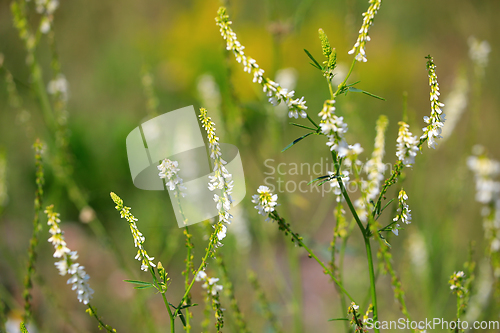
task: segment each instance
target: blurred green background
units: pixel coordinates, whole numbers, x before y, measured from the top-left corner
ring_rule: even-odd
[[[245,170],[247,197],[239,209],[220,254],[225,258],[240,306],[252,332],[272,332],[247,277],[249,268],[254,270],[284,331],[309,332],[336,332],[343,329],[343,322],[327,322],[346,315],[346,309],[340,309],[336,288],[302,249],[292,247],[274,224],[266,223],[253,207],[251,197],[267,175],[265,162],[276,167],[280,163],[317,163],[329,157],[324,137],[311,137],[283,153],[279,151],[305,131],[289,125],[285,109],[268,104],[266,97],[226,49],[214,19],[220,1],[75,1],[62,1],[54,17],[56,47],[63,72],[69,84],[68,119],[70,161],[74,171],[72,177],[123,258],[124,266],[99,239],[91,225],[80,222],[81,212],[52,166],[50,143],[44,156],[45,178],[44,206],[53,203],[60,213],[69,248],[77,250],[95,291],[93,302],[106,322],[121,332],[165,331],[169,321],[160,297],[149,290],[137,291],[121,280],[128,278],[148,280],[147,274],[140,271],[128,226],[120,219],[108,194],[112,190],[122,197],[139,221],[149,254],[162,261],[172,280],[168,295],[175,304],[183,295],[184,237],[175,220],[167,193],[139,190],[132,185],[124,140],[131,130],[151,117],[142,83],[145,70],[151,75],[160,114],[189,105],[208,108],[216,123],[221,141],[235,144],[239,148]],[[456,306],[447,282],[452,272],[462,270],[470,241],[476,241],[476,258],[481,263],[484,251],[481,207],[474,199],[474,179],[464,163],[474,144],[482,144],[498,159],[499,93],[499,1],[454,0],[384,1],[370,32],[371,39],[366,48],[368,63],[357,64],[349,82],[361,81],[357,86],[387,99],[383,101],[352,93],[338,99],[336,108],[350,126],[346,138],[349,143],[359,142],[365,150],[360,160],[368,159],[372,151],[376,120],[381,113],[389,116],[385,163],[395,163],[395,144],[406,91],[410,129],[420,136],[423,116],[429,114],[429,88],[424,56],[433,55],[444,103],[460,76],[468,82],[467,105],[453,132],[432,151],[425,146],[414,167],[406,170],[404,184],[414,221],[391,240],[395,266],[403,282],[408,307],[415,320],[438,317],[454,321]],[[296,82],[296,97],[306,96],[309,114],[315,119],[329,93],[321,73],[309,65],[304,47],[321,60],[318,28],[323,28],[338,53],[340,77],[353,59],[347,54],[356,39],[367,1],[339,0],[256,0],[226,2],[233,27],[247,54],[253,57],[272,79],[286,71]],[[16,86],[30,117],[31,131],[27,131],[18,112],[9,106],[5,81],[0,79],[0,149],[5,153],[8,200],[0,210],[0,279],[7,317],[19,318],[29,239],[32,231],[35,172],[32,144],[37,136],[49,144],[55,135],[48,130],[31,85],[24,47],[13,25],[8,1],[0,1],[0,51],[4,56],[3,65],[15,78]],[[33,298],[34,321],[39,332],[98,332],[98,328],[55,268],[44,216]],[[329,245],[335,223],[333,194],[279,192],[280,212],[326,262],[329,258]],[[361,234],[355,229],[347,245],[344,276],[347,288],[358,300],[368,300],[368,274]],[[380,318],[389,321],[402,317],[392,293],[389,276],[380,276],[377,282]],[[490,42],[490,60],[483,77],[475,74],[467,42],[470,36]],[[46,85],[50,80],[51,51],[44,36],[36,50]],[[193,226],[196,266],[205,248],[205,228],[200,224]],[[201,287],[195,284],[193,300],[201,305],[194,309],[194,332],[199,330],[203,307]],[[500,320],[492,295],[478,319]],[[321,174],[273,175],[285,181],[307,181]],[[221,298],[226,311],[226,332],[236,332],[228,300]],[[392,214],[385,213],[380,223],[389,223]],[[218,276],[216,264],[209,264],[209,271]],[[32,8],[31,22],[35,24],[39,18]],[[393,188],[386,197],[395,197]]]

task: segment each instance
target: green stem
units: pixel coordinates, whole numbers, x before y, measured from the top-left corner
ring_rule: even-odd
[[[174,317],[170,308],[170,306],[165,294],[165,291],[160,291],[161,294],[165,305],[168,311],[170,320],[171,332],[172,333],[176,332],[175,331],[175,324]],[[149,266],[149,271],[151,274],[153,278],[154,282],[157,287],[158,290],[162,290],[160,285],[157,280],[156,275],[153,268]]]
[[[353,302],[355,301],[352,297],[345,289],[339,281],[334,275],[331,270],[327,268],[325,264],[320,260],[308,246],[304,244],[301,237],[296,233],[292,232],[289,224],[285,222],[285,220],[279,216],[278,212],[275,210],[268,215],[273,219],[278,222],[280,229],[284,230],[286,234],[291,234],[293,240],[308,252],[310,257],[315,259],[318,263],[324,269],[324,273],[329,275],[332,279],[337,285],[344,294]]]

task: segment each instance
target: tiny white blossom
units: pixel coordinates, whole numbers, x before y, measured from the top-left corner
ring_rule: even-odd
[[[366,42],[370,41],[370,36],[369,38],[368,32],[373,22],[374,17],[381,5],[381,0],[369,0],[370,5],[367,11],[362,14],[363,18],[363,22],[360,30],[359,31],[359,35],[356,42],[353,47],[347,54],[353,54],[357,51],[355,58],[358,61],[366,62],[365,49]]]
[[[401,189],[398,196],[399,206],[397,210],[397,214],[398,214],[393,220],[394,222],[401,221],[402,223],[409,224],[411,223],[411,218],[412,218],[410,213],[411,211],[407,203],[408,197],[404,189]],[[401,225],[397,224],[396,223],[396,227],[392,229],[393,233],[398,236],[399,230],[396,228],[400,226]]]
[[[260,185],[257,191],[259,193],[252,196],[252,203],[256,204],[255,208],[258,210],[260,215],[267,216],[273,212],[277,204],[278,195],[274,194],[270,191],[269,187]]]
[[[415,156],[419,150],[418,145],[419,141],[417,137],[412,134],[409,130],[409,125],[402,121],[398,123],[400,124],[399,131],[397,141],[397,150],[396,155],[400,161],[402,161],[405,166],[410,166],[415,163]]]

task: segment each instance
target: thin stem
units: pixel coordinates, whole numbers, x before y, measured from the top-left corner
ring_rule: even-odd
[[[175,319],[170,308],[170,306],[165,294],[165,292],[162,288],[158,282],[154,269],[150,266],[149,268],[149,272],[150,272],[153,278],[154,282],[161,294],[165,305],[168,311],[170,319],[171,333],[175,333],[175,323],[174,319]]]
[[[370,284],[370,289],[371,297],[373,308],[373,321],[376,322],[378,321],[378,312],[376,292],[375,281],[374,265],[373,264],[372,252],[370,243],[370,239],[368,237],[364,237],[365,244],[367,255],[368,262],[369,266]],[[375,328],[375,332],[378,332],[379,330]]]
[[[332,99],[333,99],[341,93],[354,68],[355,64],[357,60],[354,58],[352,62],[349,70],[348,73],[343,81],[338,87],[334,94]]]
[[[104,323],[99,317],[94,307],[89,303],[87,306],[88,306],[88,310],[86,311],[91,315],[89,316],[95,317],[98,322],[99,326],[98,324],[99,329],[103,329],[102,328],[106,329],[107,332],[111,332],[112,333],[117,331],[110,326],[105,324]]]
[[[304,244],[301,237],[296,233],[292,232],[289,224],[282,218],[281,218],[276,210],[268,215],[277,222],[281,230],[285,231],[285,234],[291,234],[292,238],[299,246],[304,248],[308,252],[310,257],[315,259],[320,265],[324,269],[324,273],[329,275],[332,279],[338,286],[345,295],[353,302],[355,301],[334,275],[331,270],[327,268],[325,264],[320,260],[308,246]]]

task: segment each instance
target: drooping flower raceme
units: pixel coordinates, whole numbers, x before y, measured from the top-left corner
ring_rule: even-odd
[[[233,183],[232,176],[225,167],[226,162],[222,158],[219,142],[219,138],[215,134],[215,124],[208,115],[206,109],[201,108],[199,118],[204,129],[206,130],[209,143],[210,152],[210,156],[213,162],[213,171],[214,175],[209,177],[210,181],[208,187],[211,191],[218,190],[219,194],[214,193],[214,201],[216,202],[219,215],[219,223],[214,226],[216,229],[219,241],[226,237],[227,228],[226,224],[230,224],[232,216],[229,212],[231,206],[232,200],[231,196],[233,188]]]
[[[274,194],[270,191],[269,187],[261,185],[257,191],[259,193],[252,196],[252,203],[254,203],[257,205],[253,207],[258,210],[259,214],[266,216],[273,212],[277,204],[278,195]]]
[[[370,41],[370,36],[369,38],[368,32],[372,24],[375,15],[379,9],[381,4],[381,0],[369,0],[370,5],[367,11],[362,14],[363,18],[363,22],[360,30],[359,31],[359,35],[356,42],[353,47],[347,54],[353,54],[357,51],[355,58],[358,61],[366,62],[365,49],[366,42]]]
[[[77,251],[72,251],[65,245],[67,245],[64,239],[63,231],[59,228],[60,218],[58,213],[54,212],[53,205],[46,207],[45,212],[48,218],[49,232],[52,236],[47,240],[52,243],[55,249],[54,258],[60,258],[60,261],[56,262],[55,264],[59,271],[59,274],[63,276],[67,274],[72,276],[67,280],[67,284],[72,284],[72,290],[76,290],[78,301],[88,304],[94,292],[90,287],[88,283],[89,277],[82,266],[75,261],[78,257]]]
[[[400,161],[402,161],[404,165],[408,167],[414,164],[416,155],[419,150],[418,145],[419,141],[417,137],[412,134],[409,130],[409,125],[402,121],[398,123],[400,127],[397,140],[397,150],[396,155]]]
[[[168,159],[164,159],[161,164],[157,167],[159,171],[160,169],[159,176],[161,179],[165,179],[167,187],[172,191],[175,191],[175,195],[180,195],[184,196],[184,193],[181,191],[186,188],[182,185],[183,181],[179,176],[178,173],[180,170],[178,167],[178,161],[172,161]]]
[[[396,222],[401,221],[402,223],[409,224],[411,223],[411,216],[410,212],[411,212],[407,203],[408,197],[404,189],[401,189],[398,196],[399,206],[397,210],[397,216],[393,218],[393,221]],[[399,231],[398,231],[397,227],[401,225],[397,224],[396,223],[396,227],[392,229],[393,233],[397,236]]]
[[[321,118],[320,126],[322,133],[326,135],[328,139],[327,145],[331,148],[329,149],[337,152],[339,158],[345,157],[349,152],[349,146],[345,140],[344,135],[347,131],[347,124],[343,122],[343,117],[340,117],[335,114],[335,100],[326,100],[320,113],[318,114]]]
[[[424,133],[420,138],[421,143],[426,140],[429,148],[436,148],[437,144],[436,139],[442,138],[441,134],[445,119],[445,115],[441,109],[445,105],[439,101],[440,92],[439,91],[439,86],[435,69],[436,67],[431,56],[430,55],[426,57],[428,59],[427,63],[427,67],[429,79],[429,83],[431,90],[430,95],[431,109],[431,113],[430,117],[426,116],[424,117],[424,121],[429,125],[423,129]]]
[[[112,192],[110,194],[112,198],[116,205],[115,208],[120,212],[121,218],[125,218],[129,224],[130,229],[134,240],[134,244],[137,249],[138,247],[137,255],[134,257],[141,262],[141,270],[146,271],[151,267],[157,267],[153,262],[154,258],[149,256],[144,248],[145,237],[143,235],[139,230],[136,224],[137,219],[130,212],[130,207],[124,206],[123,200],[119,196]]]
[[[264,70],[260,68],[254,59],[244,54],[244,47],[237,39],[237,37],[230,25],[232,24],[226,12],[226,8],[220,7],[216,19],[216,23],[220,28],[221,35],[226,41],[226,49],[233,52],[237,61],[243,65],[244,71],[253,74],[253,82],[256,82],[262,85],[263,91],[269,96],[269,102],[276,106],[282,102],[285,103],[289,111],[289,118],[293,117],[298,118],[299,114],[303,118],[307,117],[306,108],[307,110],[306,102],[303,97],[294,99],[294,92],[281,87],[278,83],[268,78],[264,77]]]

